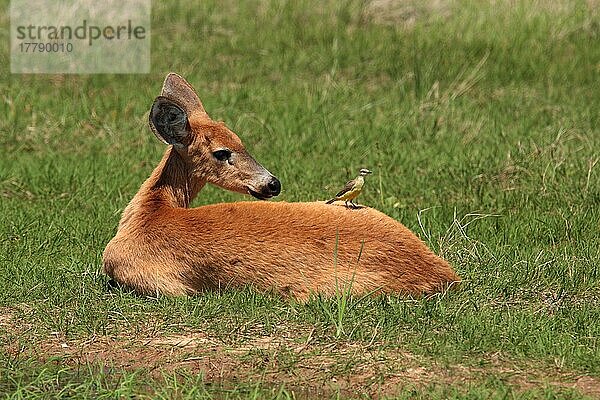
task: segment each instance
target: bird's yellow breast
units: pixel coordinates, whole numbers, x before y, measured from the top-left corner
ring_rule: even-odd
[[[361,193],[364,183],[364,179],[361,178],[363,177],[358,177],[360,178],[357,178],[353,187],[348,191],[342,194],[338,199],[339,200],[348,201],[346,200],[351,200],[355,198]]]
[[[345,200],[343,201],[350,200],[351,200],[357,197],[360,193],[362,189],[363,188],[358,188],[357,190],[356,188],[344,193],[341,197],[340,195],[339,200]]]

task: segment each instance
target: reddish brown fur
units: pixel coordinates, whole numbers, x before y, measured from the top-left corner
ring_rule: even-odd
[[[425,244],[402,224],[371,208],[351,210],[341,206],[321,203],[243,202],[210,205],[192,209],[186,208],[207,181],[234,191],[247,192],[247,185],[256,185],[253,172],[260,166],[247,154],[239,138],[222,124],[213,122],[204,112],[191,112],[187,109],[191,134],[190,145],[183,149],[170,146],[159,164],[124,211],[117,234],[107,246],[103,256],[105,272],[118,282],[145,294],[161,293],[171,295],[194,294],[204,290],[229,286],[252,285],[262,290],[274,290],[284,295],[306,300],[312,292],[330,296],[338,290],[350,289],[353,294],[376,292],[411,294],[416,295],[440,291],[459,279],[447,262],[430,251]],[[212,150],[226,146],[238,155],[235,167],[221,167],[209,159]]]

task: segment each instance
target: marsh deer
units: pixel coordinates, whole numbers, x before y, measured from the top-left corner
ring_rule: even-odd
[[[263,200],[280,194],[280,182],[249,155],[239,138],[221,122],[215,122],[207,115],[196,92],[182,77],[172,73],[166,77],[161,94],[154,101],[149,116],[150,127],[161,141],[169,145],[162,159],[123,212],[116,235],[108,244],[103,255],[104,271],[117,282],[143,294],[186,295],[217,288],[250,285],[265,291],[273,290],[285,296],[305,300],[313,293],[331,297],[342,288],[354,294],[379,293],[396,293],[417,295],[441,291],[459,279],[447,262],[433,253],[418,237],[400,223],[371,208],[349,209],[341,205],[327,205],[323,202],[240,202],[210,205],[189,209],[190,203],[207,182],[232,191],[249,194]]]

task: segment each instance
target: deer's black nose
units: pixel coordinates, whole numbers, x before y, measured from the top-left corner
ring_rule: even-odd
[[[281,184],[279,180],[277,178],[273,177],[267,186],[272,196],[276,196],[280,193],[281,189]]]

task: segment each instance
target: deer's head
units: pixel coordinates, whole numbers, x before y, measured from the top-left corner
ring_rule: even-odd
[[[188,166],[194,179],[205,182],[209,182],[232,191],[249,194],[260,199],[265,199],[279,195],[281,188],[280,181],[250,156],[238,136],[223,123],[214,121],[207,114],[197,94],[190,84],[178,74],[170,73],[166,78],[160,95],[154,100],[149,117],[150,127],[157,137],[166,144],[172,145]]]

